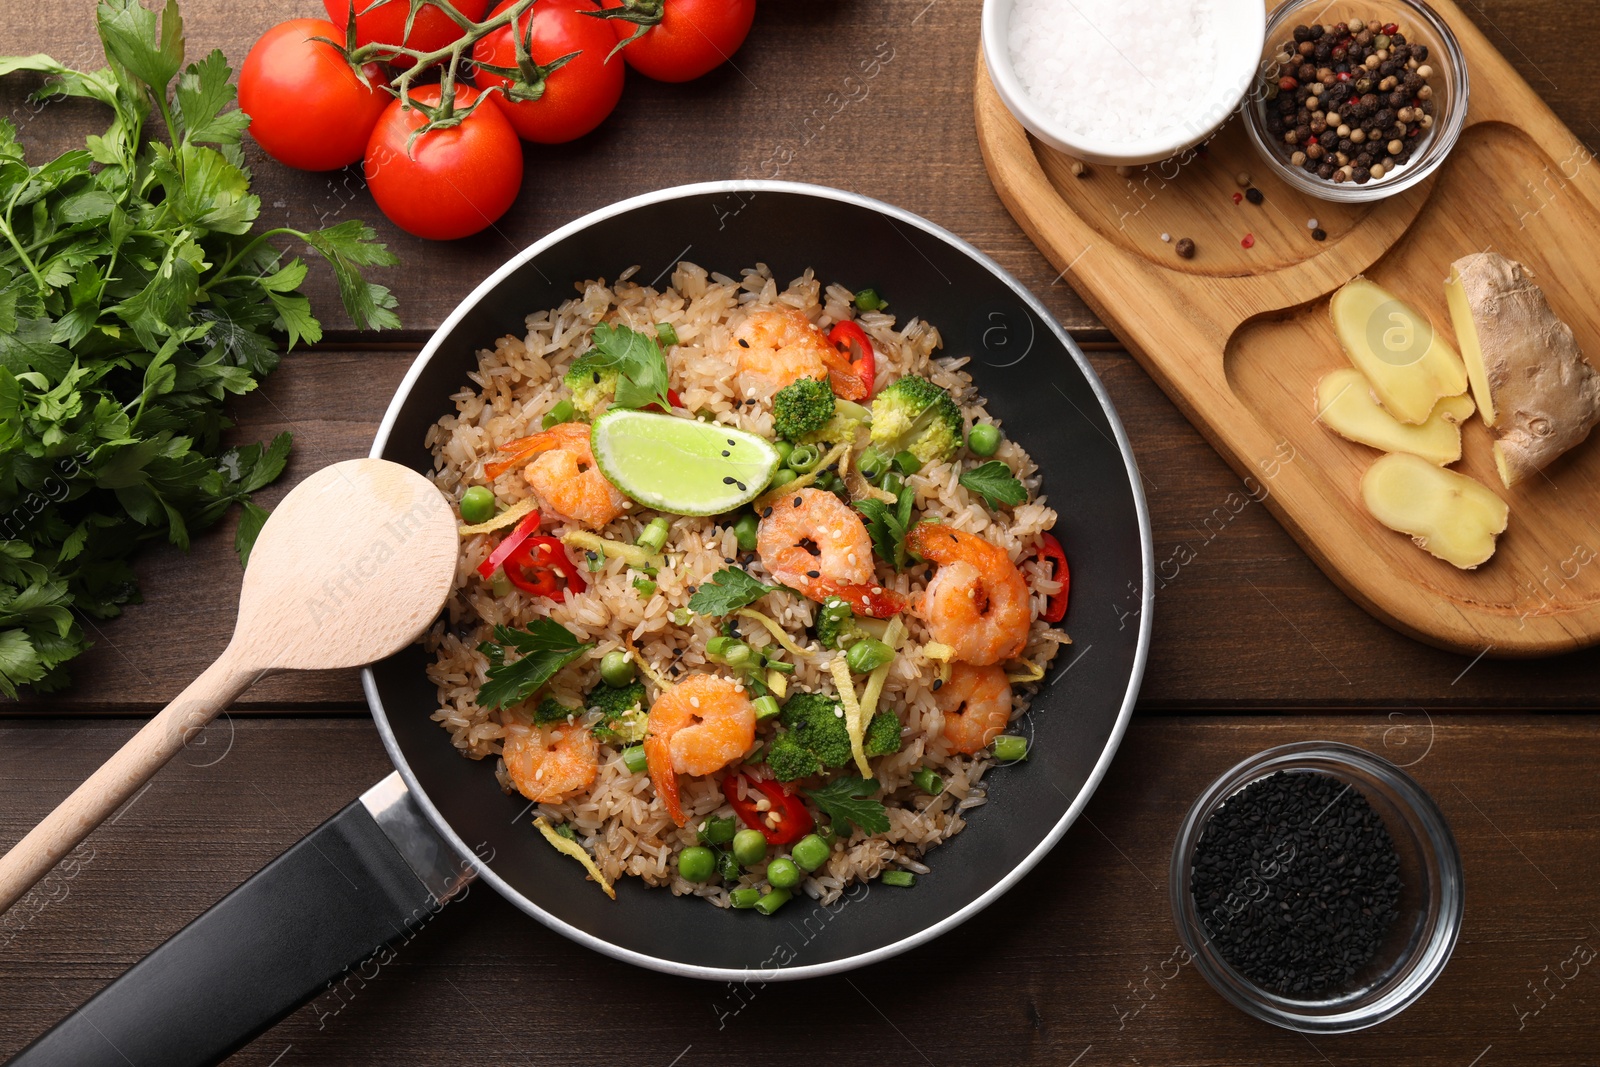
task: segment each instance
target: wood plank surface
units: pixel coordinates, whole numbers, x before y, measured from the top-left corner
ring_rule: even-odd
[[[1058,848],[999,904],[933,944],[852,975],[745,990],[658,975],[616,963],[559,938],[480,886],[450,906],[370,981],[312,1002],[230,1061],[239,1065],[723,1063],[1142,1064],[1254,1064],[1569,1065],[1594,1062],[1596,967],[1570,964],[1576,946],[1600,951],[1600,889],[1593,872],[1600,841],[1600,783],[1591,772],[1596,716],[1417,717],[1404,722],[1367,714],[1347,717],[1146,717],[1136,720],[1103,786]],[[1175,829],[1194,796],[1229,765],[1269,745],[1316,738],[1344,739],[1408,764],[1451,822],[1466,865],[1466,923],[1453,959],[1434,989],[1398,1019],[1360,1034],[1308,1039],[1252,1021],[1221,1000],[1175,952],[1166,874]],[[58,877],[46,901],[13,916],[0,955],[0,1056],[15,1050],[388,770],[368,721],[235,718],[212,752],[172,764],[119,820],[96,831],[78,871]],[[8,783],[0,839],[12,840],[132,730],[130,722],[0,724],[0,774]],[[994,832],[979,815],[968,832]]]

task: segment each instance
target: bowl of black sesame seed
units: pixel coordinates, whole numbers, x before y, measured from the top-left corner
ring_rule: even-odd
[[[1303,1033],[1346,1033],[1384,1022],[1415,1002],[1444,970],[1459,935],[1463,911],[1461,858],[1449,826],[1428,793],[1405,770],[1366,750],[1335,742],[1312,741],[1271,748],[1224,772],[1194,803],[1179,830],[1171,865],[1171,897],[1179,935],[1196,968],[1225,999],[1256,1018]]]
[[[1290,186],[1317,198],[1349,202],[1372,201],[1392,195],[1421,183],[1441,165],[1464,130],[1469,96],[1468,72],[1460,47],[1449,27],[1423,0],[1351,0],[1330,6],[1326,0],[1288,0],[1269,16],[1258,81],[1243,105],[1247,129],[1259,153]]]

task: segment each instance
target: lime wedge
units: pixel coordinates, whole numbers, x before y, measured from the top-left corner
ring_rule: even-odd
[[[701,516],[725,513],[753,501],[767,487],[781,459],[771,443],[750,433],[715,423],[613,407],[594,422],[591,433],[592,452],[602,472],[624,495],[649,508],[680,515]]]

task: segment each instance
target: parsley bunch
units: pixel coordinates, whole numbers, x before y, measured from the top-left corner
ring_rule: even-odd
[[[108,66],[79,73],[44,55],[0,58],[0,75],[26,70],[50,76],[35,99],[64,95],[98,100],[113,112],[107,131],[42,166],[28,166],[14,125],[0,119],[0,691],[14,698],[23,684],[45,691],[67,683],[63,664],[87,647],[80,619],[111,617],[139,596],[129,557],[140,543],[160,537],[187,548],[191,531],[212,525],[237,501],[245,508],[236,545],[243,560],[267,515],[247,498],[282,472],[291,443],[288,433],[267,444],[223,449],[224,399],[250,391],[279,362],[278,341],[315,343],[322,331],[299,287],[308,268],[268,243],[277,236],[314,249],[333,267],[346,309],[357,329],[398,326],[389,291],[364,280],[359,269],[396,261],[358,220],[310,233],[289,229],[254,231],[260,209],[238,143],[249,119],[235,108],[228,64],[220,50],[185,66],[182,22],[174,2],[158,16],[132,0],[100,0],[95,17]],[[166,139],[146,137],[150,118]]]

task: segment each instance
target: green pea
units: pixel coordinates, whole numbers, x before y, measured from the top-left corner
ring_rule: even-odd
[[[821,837],[814,833],[805,836],[792,847],[791,856],[796,866],[809,873],[816,870],[825,863],[831,850],[829,844]]]
[[[765,859],[767,852],[766,839],[760,831],[748,828],[737,831],[732,842],[731,851],[737,862],[744,866],[753,866]]]
[[[793,450],[794,446],[791,442],[780,439],[772,443],[780,458],[780,466],[787,463],[789,457]]]
[[[625,766],[630,773],[637,775],[645,772],[647,768],[647,757],[642,743],[626,747],[622,753]]]
[[[632,683],[636,675],[636,666],[629,654],[620,650],[612,650],[603,656],[600,667],[600,675],[603,682],[612,688],[621,688]]]
[[[679,337],[673,325],[669,323],[664,322],[656,324],[657,338],[661,345],[670,347],[680,343]]]
[[[854,304],[859,311],[865,312],[876,311],[888,305],[874,289],[868,288],[858,291],[854,296]]]
[[[905,486],[905,479],[899,474],[891,470],[883,476],[879,482],[879,487],[897,498]]]
[[[653,552],[659,552],[663,549],[670,531],[670,526],[666,519],[658,516],[650,521],[637,539],[636,544]]]
[[[821,460],[821,453],[816,447],[809,445],[797,445],[791,452],[786,462],[787,467],[798,475],[808,473],[815,469]]]
[[[915,885],[915,875],[909,871],[891,870],[883,873],[880,879],[883,885],[908,888]]]
[[[742,887],[730,891],[729,896],[731,906],[736,909],[754,909],[762,896],[761,889],[754,887]]]
[[[897,453],[893,459],[893,466],[905,477],[909,477],[919,472],[923,462],[913,453],[907,450]]]
[[[781,857],[773,860],[768,864],[766,875],[769,883],[774,889],[791,889],[801,881],[801,873],[798,867],[791,859]]]
[[[912,781],[921,790],[931,796],[937,796],[941,794],[944,788],[943,779],[934,771],[930,768],[923,767],[912,773]]]
[[[1029,747],[1026,738],[1014,735],[1001,735],[993,739],[993,750],[996,760],[1008,762],[1015,761],[1022,761],[1027,759]]]
[[[459,507],[462,520],[469,525],[474,525],[488,521],[495,515],[495,498],[493,492],[486,487],[478,484],[467,489],[461,499]]]
[[[994,455],[998,448],[1001,440],[1001,434],[992,424],[980,423],[974,425],[968,433],[968,447],[976,456],[987,457]]]
[[[770,483],[770,488],[779,488],[795,480],[798,476],[795,471],[787,467],[781,467],[774,475]]]
[[[556,404],[541,420],[542,428],[549,429],[557,425],[573,421],[577,412],[572,401],[564,399]]]
[[[776,698],[769,694],[758,698],[752,702],[757,723],[778,716],[781,710]]]
[[[770,915],[787,903],[792,897],[792,893],[787,889],[775,888],[758,899],[754,906],[759,913],[765,915]]]
[[[889,466],[891,461],[884,453],[874,446],[870,446],[861,453],[856,466],[867,480],[876,480]]]
[[[866,674],[890,662],[895,656],[894,650],[885,642],[869,637],[864,637],[851,646],[846,655],[846,662],[850,669],[857,673]]]
[[[715,856],[711,849],[700,846],[692,846],[679,851],[677,858],[678,874],[687,881],[701,883],[708,881],[716,867]]]
[[[741,516],[735,524],[733,528],[737,544],[740,550],[746,552],[754,551],[757,546],[758,538],[759,518],[752,512]]]

